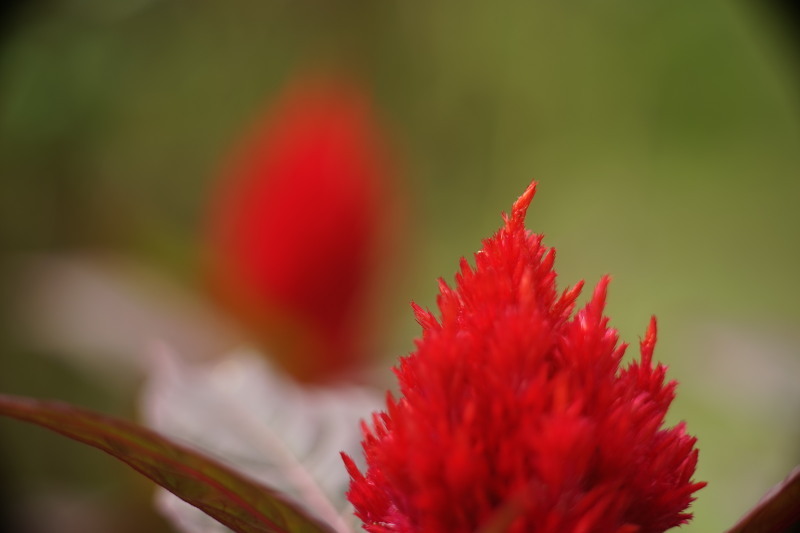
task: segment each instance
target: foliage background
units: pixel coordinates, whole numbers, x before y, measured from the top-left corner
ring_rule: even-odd
[[[452,279],[459,256],[471,254],[499,224],[499,216],[534,176],[541,184],[528,224],[560,252],[557,267],[564,285],[585,278],[591,286],[604,272],[614,275],[608,313],[624,338],[635,344],[651,313],[659,316],[661,337],[657,355],[681,384],[672,414],[698,436],[701,458],[697,478],[709,481],[694,507],[697,518],[684,531],[719,531],[730,524],[800,460],[800,327],[800,208],[800,125],[798,56],[783,20],[763,3],[742,1],[476,2],[321,1],[45,0],[24,4],[4,28],[0,65],[0,249],[4,292],[13,293],[13,265],[20,254],[105,250],[137,258],[188,290],[198,291],[198,238],[208,187],[226,151],[296,71],[317,63],[346,65],[371,84],[377,106],[402,156],[410,231],[378,313],[385,318],[380,351],[386,364],[410,350],[417,331],[407,301],[433,306],[438,276]],[[92,523],[76,530],[154,531],[165,526],[149,512],[148,484],[91,450],[9,422],[0,423],[0,474],[7,518],[23,519],[19,530],[51,531],[34,519],[46,509]],[[0,390],[63,398],[132,417],[136,386],[105,383],[21,339],[12,297],[2,299]]]

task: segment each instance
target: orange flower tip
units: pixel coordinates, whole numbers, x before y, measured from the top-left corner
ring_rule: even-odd
[[[538,182],[532,181],[521,196],[514,203],[512,209],[512,218],[520,220],[520,222],[524,222],[525,217],[529,206],[536,193]]]
[[[538,182],[532,181],[521,196],[513,204],[510,217],[505,213],[501,214],[507,230],[512,231],[524,225],[527,211],[536,193]]]
[[[650,367],[652,363],[652,357],[657,339],[657,321],[655,316],[652,315],[644,337],[640,342],[640,350],[642,362],[642,365],[646,367]]]

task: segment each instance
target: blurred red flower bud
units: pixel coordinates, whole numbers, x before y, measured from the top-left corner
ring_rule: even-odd
[[[535,191],[533,184],[514,205],[503,226],[475,256],[475,268],[462,259],[455,290],[442,281],[438,301],[441,317],[415,306],[423,332],[414,353],[402,359],[396,370],[401,398],[388,397],[387,411],[373,415],[372,425],[363,424],[367,470],[362,474],[349,457],[343,456],[352,480],[348,496],[368,532],[420,533],[427,532],[657,533],[689,521],[693,493],[705,485],[692,480],[698,456],[694,438],[685,433],[683,424],[665,428],[665,415],[674,395],[675,382],[665,383],[665,367],[651,363],[657,329],[653,318],[641,346],[641,359],[620,370],[620,363],[625,348],[603,314],[608,278],[602,278],[588,304],[573,316],[572,311],[582,283],[559,294],[555,287],[554,250],[542,247],[542,237],[524,229],[524,216]]]
[[[206,259],[212,290],[220,302],[261,339],[267,341],[270,351],[295,377],[304,380],[325,380],[352,369],[363,361],[367,339],[361,324],[378,257],[382,251],[392,204],[390,185],[394,172],[382,132],[377,127],[371,103],[363,88],[349,78],[318,76],[303,77],[291,83],[264,118],[241,143],[213,189],[209,208]]]

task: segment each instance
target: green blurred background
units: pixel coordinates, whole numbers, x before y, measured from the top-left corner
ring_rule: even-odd
[[[557,249],[561,286],[585,279],[592,286],[605,272],[613,275],[608,312],[623,338],[635,345],[651,314],[658,315],[661,335],[657,355],[681,384],[670,421],[686,420],[702,451],[697,479],[709,481],[694,507],[696,518],[684,531],[711,532],[726,528],[800,460],[800,118],[798,53],[782,13],[756,1],[675,2],[663,0],[454,2],[326,1],[53,0],[24,3],[3,26],[0,62],[0,254],[4,293],[0,331],[0,390],[66,399],[109,412],[134,417],[136,382],[104,382],[20,334],[15,289],[20,256],[43,253],[112,252],[145,264],[187,291],[198,291],[198,233],[209,185],[231,145],[298,70],[317,63],[346,65],[370,83],[377,109],[401,159],[409,207],[407,240],[377,314],[385,318],[380,351],[387,362],[410,351],[418,331],[407,302],[434,306],[437,276],[452,279],[460,255],[469,256],[500,224],[499,216],[534,177],[541,184],[527,223]],[[0,477],[8,521],[15,517],[19,531],[168,531],[149,510],[149,485],[102,455],[20,424],[0,422]],[[44,512],[95,522],[57,528],[33,519]]]

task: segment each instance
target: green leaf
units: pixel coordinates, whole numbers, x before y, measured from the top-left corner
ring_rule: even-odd
[[[793,525],[800,523],[800,467],[796,467],[790,474],[786,480],[772,488],[753,509],[752,509],[732,528],[725,533],[781,533],[786,531]]]
[[[238,533],[302,533],[331,532],[330,528],[317,522],[272,490],[247,478],[214,460],[171,441],[148,429],[133,423],[63,403],[0,394],[0,415],[35,424],[97,448],[119,459],[176,495]]]

